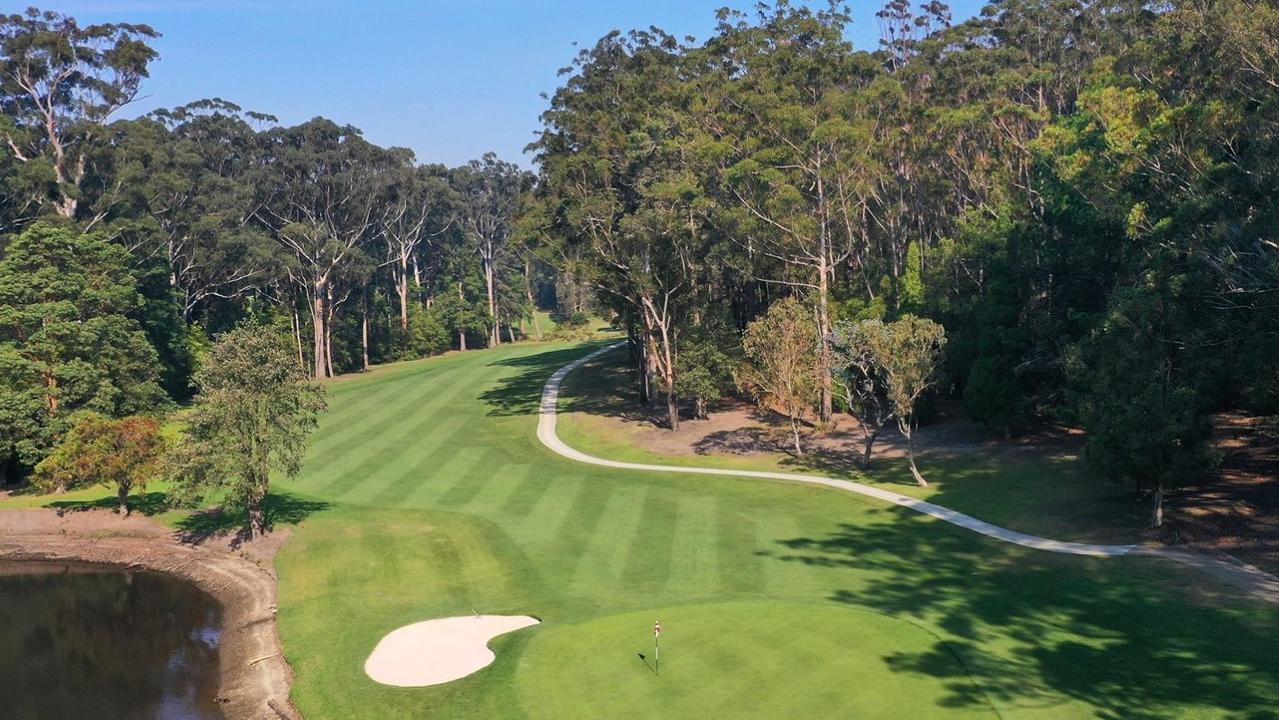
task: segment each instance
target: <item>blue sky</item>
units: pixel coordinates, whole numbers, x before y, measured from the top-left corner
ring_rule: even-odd
[[[558,87],[557,69],[569,64],[578,49],[612,30],[656,25],[674,34],[705,38],[714,27],[714,10],[722,5],[750,9],[755,0],[649,0],[645,2],[571,2],[567,0],[404,0],[65,0],[40,7],[65,12],[84,22],[126,21],[148,23],[164,35],[155,44],[161,55],[129,116],[206,97],[222,97],[249,109],[271,113],[289,125],[320,115],[361,128],[374,143],[411,147],[420,161],[458,165],[489,150],[528,167],[523,147],[532,140],[546,102],[538,95]],[[874,47],[879,35],[874,16],[880,2],[853,2],[852,40],[860,47]],[[975,14],[981,2],[958,0],[953,4],[956,20]]]

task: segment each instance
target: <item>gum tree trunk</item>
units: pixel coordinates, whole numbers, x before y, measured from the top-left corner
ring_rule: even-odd
[[[1157,487],[1155,493],[1155,502],[1152,523],[1152,528],[1158,528],[1162,527],[1164,518],[1165,492],[1162,480]]]
[[[537,308],[532,291],[531,280],[531,262],[526,256],[524,266],[524,275],[526,290],[526,296],[532,316],[532,324],[535,340],[540,341],[543,339],[537,312]]]
[[[370,366],[369,357],[369,325],[367,311],[367,307],[365,307],[363,312],[361,328],[362,336],[362,371],[368,371]]]
[[[899,427],[906,438],[908,442],[908,456],[909,466],[912,476],[920,487],[927,487],[928,483],[917,468],[915,460],[913,444],[913,431],[908,422],[906,423],[899,423]]]
[[[315,379],[327,377],[325,369],[325,355],[324,300],[324,284],[322,280],[317,280],[315,284],[312,305],[314,365],[313,370]]]
[[[863,454],[859,464],[862,469],[868,469],[871,461],[873,445],[882,431],[883,426],[881,425],[868,435],[865,441]]]
[[[408,275],[407,260],[402,254],[399,260],[399,268],[396,287],[399,302],[400,314],[400,325],[402,332],[408,329]]]

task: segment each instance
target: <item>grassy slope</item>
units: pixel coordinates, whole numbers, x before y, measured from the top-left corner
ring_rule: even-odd
[[[1167,564],[1144,560],[1090,560],[1022,551],[911,513],[829,490],[758,481],[621,472],[568,463],[536,444],[533,416],[544,378],[583,349],[541,345],[521,345],[406,364],[332,385],[331,404],[301,478],[284,485],[291,494],[317,503],[280,556],[280,623],[287,653],[297,672],[296,699],[308,718],[775,717],[949,717],[958,713],[1033,718],[1226,717],[1250,708],[1258,718],[1279,700],[1278,615]],[[432,689],[396,689],[376,685],[360,669],[380,636],[405,622],[473,611],[537,614],[545,624],[496,639],[497,663],[465,680]],[[663,675],[654,676],[635,654],[648,651],[654,619],[664,623]]]
[[[931,485],[920,489],[910,476],[905,460],[876,459],[870,474],[852,467],[832,465],[812,456],[803,462],[780,452],[747,456],[686,454],[667,456],[637,447],[638,424],[621,425],[604,415],[623,413],[635,407],[634,392],[622,352],[612,352],[567,377],[564,384],[566,412],[561,414],[558,433],[569,445],[601,457],[637,462],[823,474],[891,487],[894,491],[926,499],[1010,528],[1063,540],[1126,543],[1136,541],[1138,532],[1148,521],[1148,509],[1134,502],[1130,489],[1090,476],[1082,459],[1068,456],[1046,457],[1027,451],[1004,452],[996,457],[983,453],[945,456],[926,454],[919,464]]]

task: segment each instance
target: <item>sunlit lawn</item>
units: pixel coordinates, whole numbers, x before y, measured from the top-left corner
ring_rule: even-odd
[[[307,718],[877,718],[983,717],[1028,718],[1266,718],[1279,701],[1279,613],[1177,566],[1143,559],[1087,560],[1023,550],[896,508],[837,491],[765,481],[618,471],[571,463],[540,447],[533,434],[541,386],[552,371],[593,347],[529,343],[396,365],[330,385],[330,404],[301,477],[278,484],[275,518],[295,531],[279,557],[279,622],[288,658],[296,671],[295,700]],[[993,521],[1059,536],[1108,536],[1121,532],[1129,517],[1108,507],[1066,512],[1061,507],[1107,496],[1090,486],[1074,487],[1075,468],[1033,464],[1008,468],[974,461],[929,464],[933,498]],[[495,639],[496,663],[465,680],[434,688],[409,689],[378,686],[361,671],[365,658],[385,632],[416,620],[477,612],[535,614],[544,624]],[[589,420],[566,418],[565,439],[595,453],[640,458],[616,438],[591,437]],[[581,410],[608,403],[590,384],[572,380],[565,401]],[[96,501],[104,492],[11,498],[3,506]],[[663,621],[661,674],[651,664],[653,621]],[[607,378],[603,367],[575,377]],[[1060,475],[1025,477],[1035,469]]]

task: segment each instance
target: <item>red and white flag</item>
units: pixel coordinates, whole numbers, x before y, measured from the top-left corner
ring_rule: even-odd
[[[661,635],[661,629],[660,622],[655,622],[654,629],[654,634],[656,638]]]

